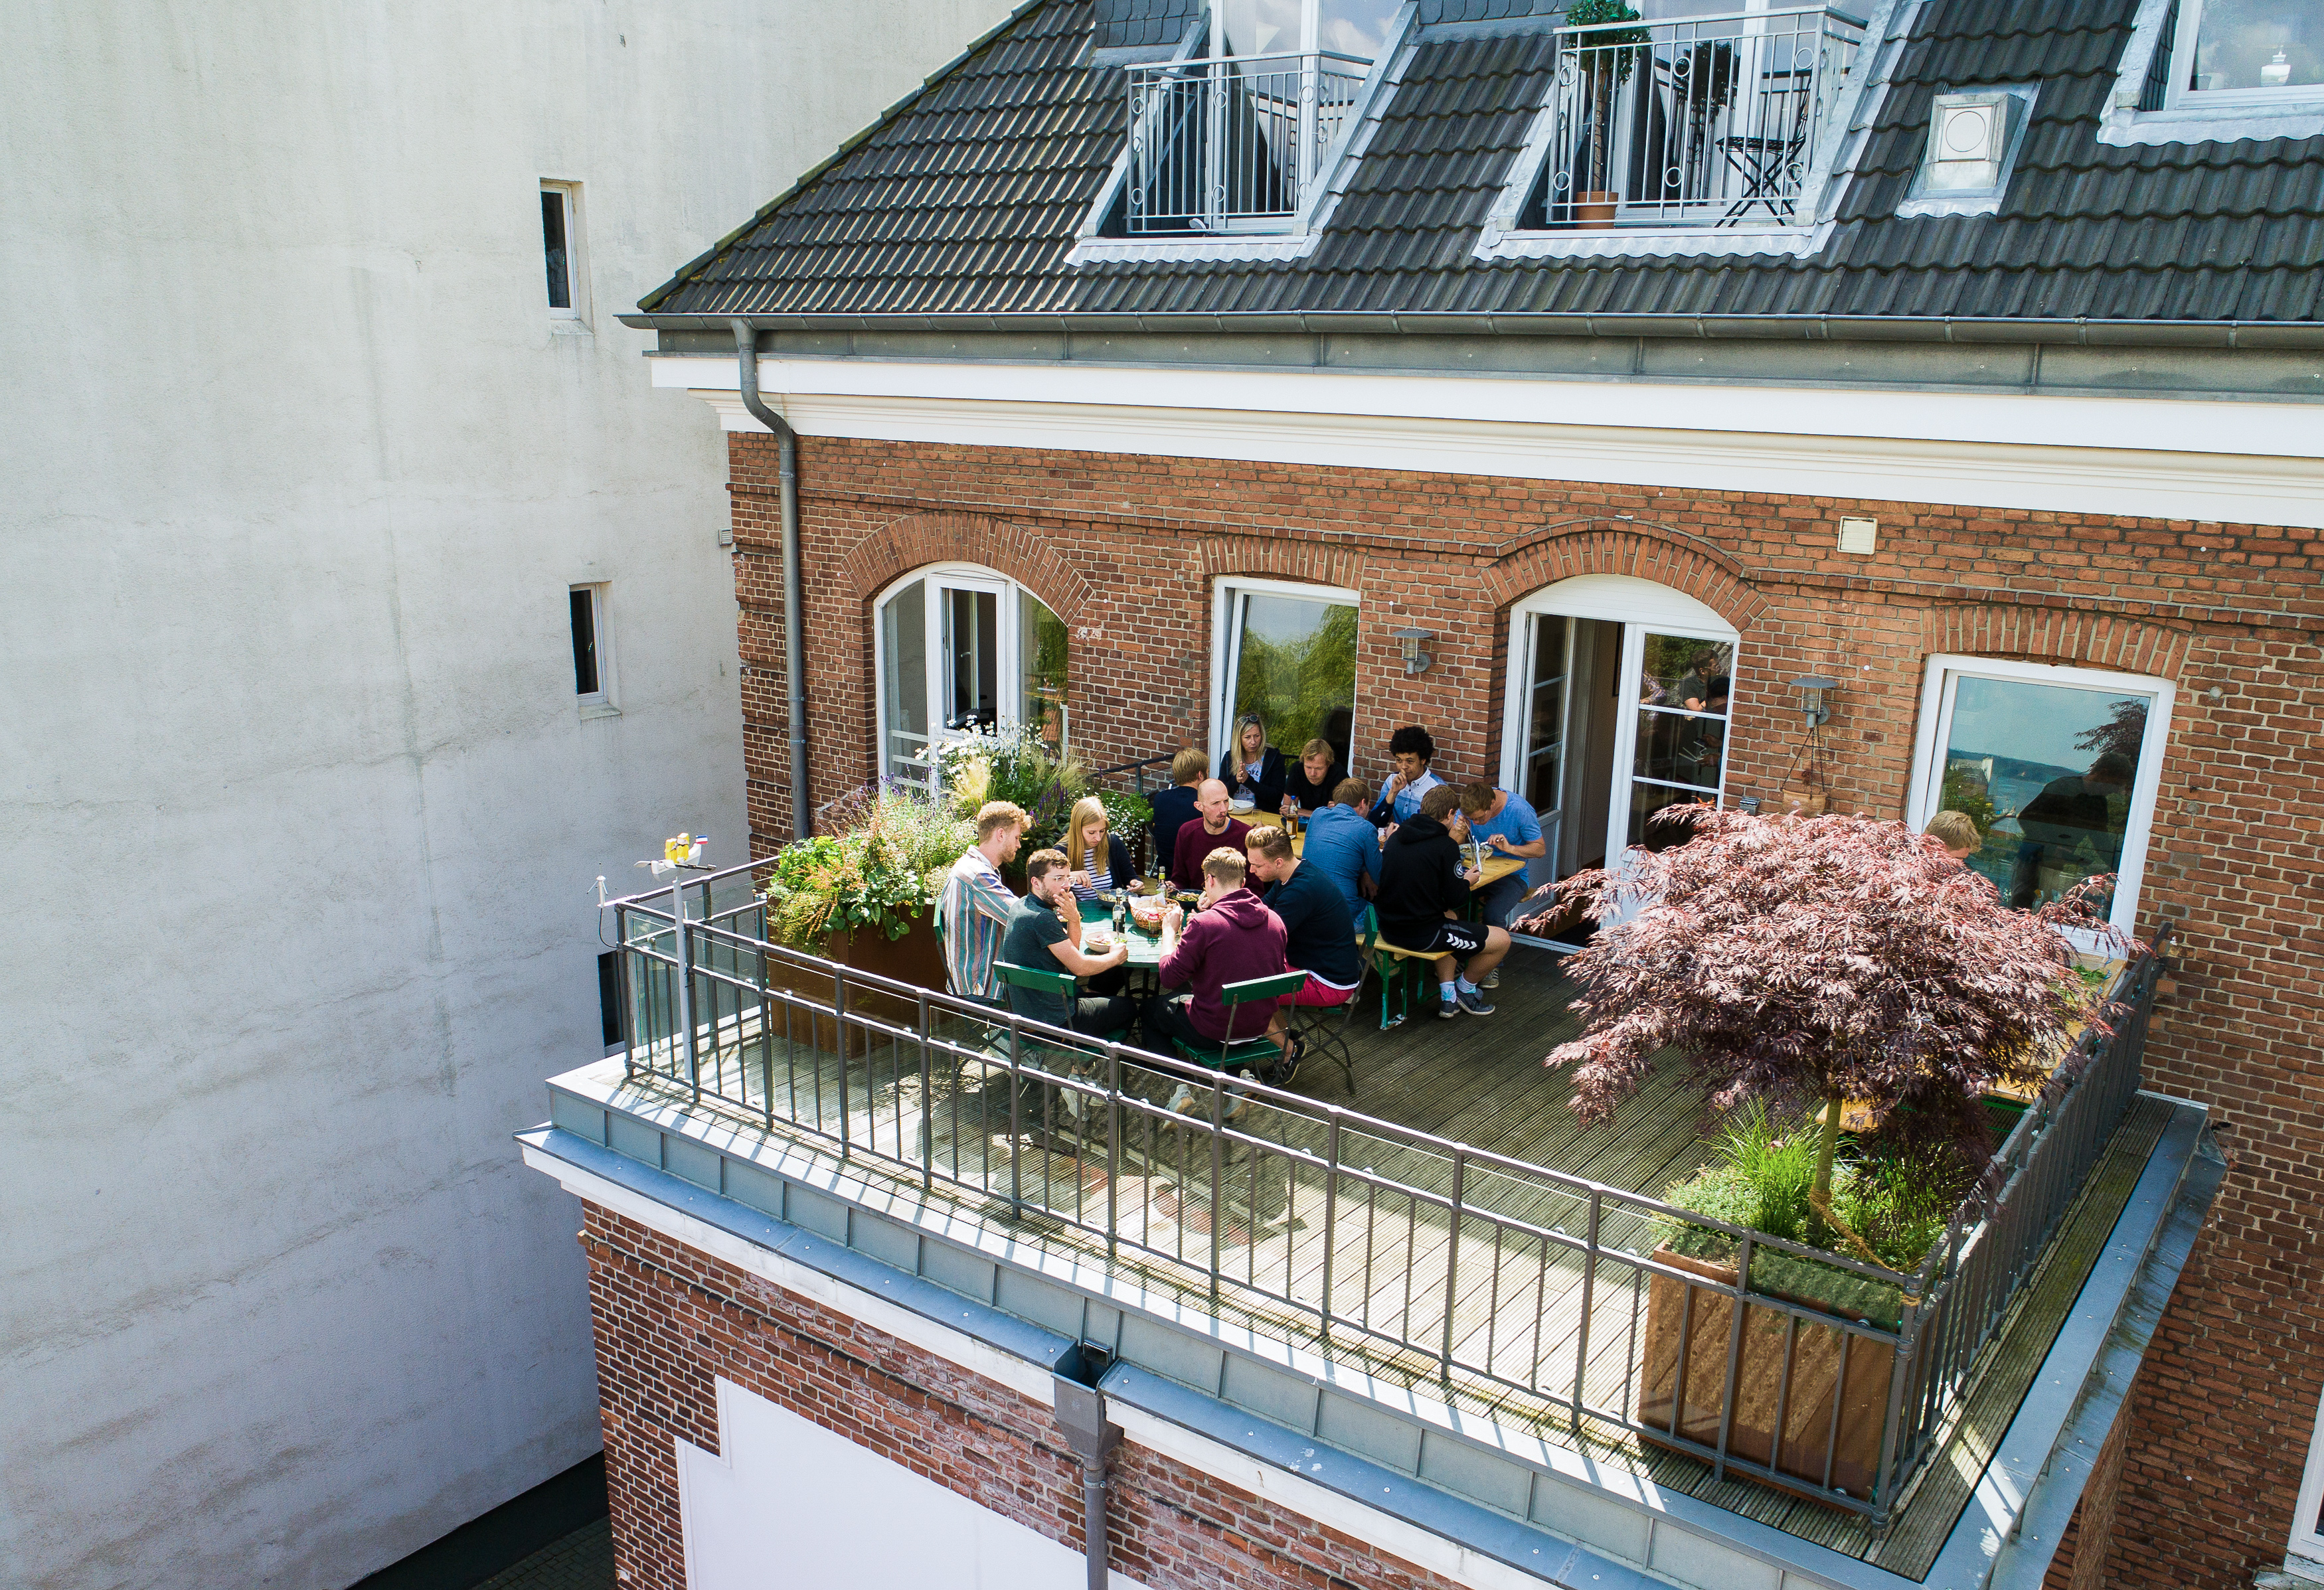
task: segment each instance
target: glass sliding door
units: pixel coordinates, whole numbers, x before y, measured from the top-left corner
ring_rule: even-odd
[[[933,779],[932,747],[948,738],[1024,723],[1061,749],[1068,733],[1066,631],[1056,615],[1031,593],[1006,577],[987,570],[949,565],[920,571],[890,589],[875,606],[879,757],[881,775],[923,785]]]
[[[1301,587],[1227,584],[1221,592],[1223,654],[1221,691],[1213,722],[1213,766],[1222,766],[1234,723],[1250,712],[1261,716],[1269,742],[1292,761],[1311,738],[1332,744],[1339,770],[1348,767],[1353,721],[1357,608],[1352,599],[1338,600],[1338,592],[1322,595],[1291,594]]]
[[[1657,850],[1685,841],[1685,831],[1649,820],[1665,807],[1707,802],[1716,805],[1722,791],[1734,647],[1732,643],[1634,627],[1635,666],[1636,717],[1630,757],[1628,816],[1623,843]]]
[[[1939,811],[1957,811],[1969,819],[1984,842],[1966,864],[1993,882],[2007,905],[2028,910],[2053,901],[2091,878],[2112,879],[2092,902],[2100,914],[2128,929],[2152,819],[2170,702],[2168,684],[2139,676],[1989,659],[1932,658],[1914,784],[1912,819],[1921,828]]]

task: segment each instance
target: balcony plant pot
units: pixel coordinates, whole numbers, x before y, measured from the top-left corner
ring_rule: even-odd
[[[896,940],[873,928],[844,930],[826,935],[817,954],[845,967],[940,993],[946,989],[946,979],[941,940],[930,912],[911,914],[907,933]],[[835,976],[775,958],[769,962],[769,986],[827,1006],[835,1003],[838,980]],[[908,997],[850,983],[846,1008],[893,1025],[914,1030],[918,1021],[915,1004]],[[815,1016],[813,1041],[821,1051],[837,1052],[841,1037],[831,1016]],[[849,1023],[845,1034],[847,1056],[859,1058],[870,1045],[873,1035],[859,1024]],[[809,1039],[805,1016],[795,1012],[790,1017],[789,1036],[802,1044]],[[778,1034],[784,1032],[783,1012],[779,1006],[769,1013]]]
[[[1812,1495],[1824,1488],[1826,1456],[1831,1457],[1830,1486],[1858,1500],[1869,1500],[1878,1475],[1883,1428],[1895,1360],[1894,1349],[1859,1337],[1849,1344],[1845,1384],[1840,1383],[1841,1330],[1802,1319],[1792,1335],[1788,1392],[1785,1388],[1785,1313],[1747,1303],[1727,1448],[1730,1457],[1772,1467]],[[1658,1273],[1650,1278],[1645,1354],[1636,1411],[1647,1440],[1671,1429],[1685,1440],[1715,1448],[1720,1438],[1720,1399],[1725,1386],[1734,1300],[1721,1292]],[[1733,1268],[1657,1246],[1655,1262],[1730,1287],[1738,1278]],[[1821,1298],[1772,1294],[1836,1317],[1849,1317]],[[1775,1428],[1779,1398],[1787,1398],[1780,1447]],[[1747,1470],[1730,1469],[1737,1477],[1757,1479]]]
[[[1592,189],[1576,192],[1572,207],[1575,230],[1615,230],[1620,196],[1615,191]]]

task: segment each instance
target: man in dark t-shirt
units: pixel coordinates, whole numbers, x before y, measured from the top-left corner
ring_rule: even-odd
[[[1321,869],[1306,867],[1281,828],[1254,828],[1246,838],[1250,878],[1266,885],[1260,899],[1285,925],[1287,966],[1306,972],[1307,981],[1276,1014],[1267,1034],[1286,1049],[1287,1059],[1273,1080],[1286,1086],[1298,1065],[1298,1041],[1287,1033],[1292,1006],[1342,1006],[1355,997],[1364,976],[1351,909],[1338,882]]]
[[[1080,948],[1083,925],[1070,884],[1067,859],[1061,850],[1043,850],[1029,857],[1027,866],[1028,893],[1018,905],[1004,932],[999,960],[1014,965],[1085,977],[1100,975],[1122,964],[1129,954],[1127,942],[1116,942],[1102,955],[1089,955]],[[1065,995],[1003,984],[1010,1008],[1019,1016],[1095,1036],[1121,1033],[1132,1024],[1136,1010],[1129,999],[1119,997],[1078,997],[1070,1005]]]

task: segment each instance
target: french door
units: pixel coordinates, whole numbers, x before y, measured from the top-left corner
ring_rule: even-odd
[[[1512,619],[1502,782],[1534,806],[1548,843],[1546,855],[1527,870],[1536,887],[1598,865],[1617,866],[1631,846],[1660,849],[1684,839],[1683,832],[1649,820],[1665,806],[1720,801],[1724,792],[1736,638],[1711,610],[1666,587],[1624,576],[1588,576],[1554,586],[1519,605]]]
[[[947,740],[1013,723],[1037,724],[1044,737],[1062,746],[1065,733],[1064,628],[1050,610],[1013,581],[988,571],[941,567],[924,571],[894,587],[879,603],[877,662],[881,772],[908,782],[927,784],[934,776],[933,750]]]

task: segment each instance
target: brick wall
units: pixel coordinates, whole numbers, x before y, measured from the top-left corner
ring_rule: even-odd
[[[1080,1469],[1047,1406],[591,1204],[585,1204],[581,1242],[588,1258],[617,1572],[622,1590],[678,1590],[686,1584],[674,1442],[720,1451],[715,1383],[721,1376],[1079,1552],[1084,1547]],[[1137,1445],[1125,1443],[1111,1460],[1110,1564],[1157,1590],[1212,1590],[1222,1584],[1264,1590],[1451,1590],[1450,1582]]]
[[[2227,1128],[2236,1164],[2173,1307],[2129,1431],[2115,1556],[2119,1585],[2232,1585],[2281,1553],[2324,1371],[2316,1294],[2324,972],[2317,834],[2324,818],[2324,538],[2280,528],[1085,453],[806,438],[800,459],[815,802],[831,801],[874,773],[872,602],[890,582],[931,561],[981,563],[1023,582],[1069,626],[1076,748],[1098,764],[1207,740],[1212,581],[1229,573],[1333,583],[1361,593],[1354,772],[1380,777],[1388,730],[1408,721],[1430,725],[1448,778],[1498,775],[1501,672],[1508,604],[1554,580],[1589,573],[1636,574],[1686,591],[1724,615],[1739,632],[1729,793],[1772,795],[1800,748],[1793,676],[1824,672],[1846,682],[1828,732],[1836,807],[1895,816],[1905,800],[1925,657],[1949,651],[2157,674],[2179,685],[2142,901],[2143,925],[2176,921],[2175,981],[2150,1042],[2150,1085],[2213,1104]],[[760,854],[788,833],[772,438],[730,437],[751,820]],[[2222,1494],[2197,1504],[2165,1480],[2181,1448],[2211,1454]],[[1388,631],[1407,624],[1434,631],[1433,670],[1406,676]],[[1843,514],[1879,520],[1877,556],[1842,556],[1835,535]]]
[[[2104,1590],[2108,1584],[2107,1564],[2116,1516],[2118,1487],[2131,1420],[2118,1414],[2098,1453],[2071,1519],[2044,1577],[2043,1590]]]

